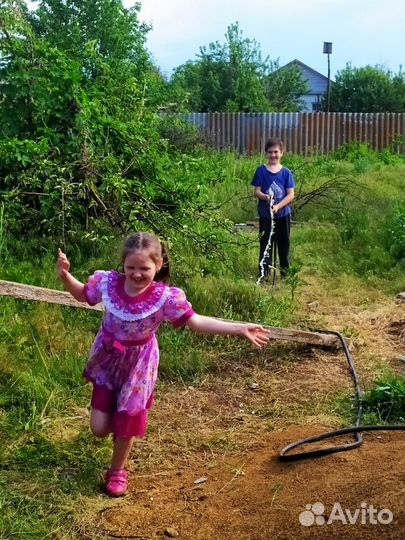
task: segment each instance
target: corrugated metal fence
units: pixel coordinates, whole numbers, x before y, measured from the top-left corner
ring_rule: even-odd
[[[190,113],[175,115],[190,122],[203,131],[216,149],[229,148],[234,149],[242,153],[262,152],[266,140],[270,137],[277,137],[283,140],[288,152],[306,155],[316,153],[327,153],[336,149],[343,144],[353,141],[359,141],[367,143],[375,150],[381,150],[391,146],[397,153],[405,153],[405,113]]]

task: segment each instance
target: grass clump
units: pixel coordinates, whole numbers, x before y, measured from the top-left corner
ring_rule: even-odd
[[[362,400],[364,411],[364,423],[373,423],[384,424],[401,423],[405,423],[405,376],[401,376],[390,372],[388,372],[377,379],[372,388],[364,394]]]
[[[371,388],[364,393],[361,398],[362,414],[361,421],[361,425],[385,425],[405,423],[405,377],[388,370],[376,380]],[[329,411],[339,416],[342,421],[342,425],[353,425],[357,416],[358,404],[353,392],[349,394],[346,393],[335,396],[330,400],[328,407]]]

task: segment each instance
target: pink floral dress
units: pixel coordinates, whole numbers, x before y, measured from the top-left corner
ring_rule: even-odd
[[[184,324],[195,313],[182,290],[159,282],[153,282],[146,291],[134,297],[127,295],[124,288],[125,275],[114,271],[96,271],[88,280],[84,288],[84,296],[91,306],[103,301],[105,309],[103,320],[90,352],[90,357],[83,374],[85,378],[97,385],[105,387],[117,393],[117,411],[133,416],[146,410],[154,389],[157,377],[159,360],[159,349],[155,334],[161,323],[167,321],[178,327]]]

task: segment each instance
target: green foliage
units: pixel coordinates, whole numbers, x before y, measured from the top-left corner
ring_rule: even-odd
[[[305,283],[300,274],[303,267],[302,261],[295,260],[290,266],[287,274],[285,278],[286,283],[290,286],[291,290],[291,301],[294,302],[298,288]]]
[[[301,97],[308,92],[308,83],[303,79],[301,71],[297,65],[285,66],[280,68],[278,62],[271,63],[271,73],[266,77],[265,82],[266,95],[268,100],[271,105],[271,110],[279,112],[299,112],[302,108],[302,102]]]
[[[291,304],[287,298],[282,299],[269,296],[268,291],[255,285],[254,281],[249,282],[241,279],[231,281],[225,277],[221,278],[215,277],[196,277],[189,284],[187,288],[193,300],[193,304],[198,311],[207,315],[236,320],[255,321],[259,323],[280,326],[288,319]]]
[[[170,380],[196,381],[205,373],[212,368],[212,361],[209,356],[212,348],[208,341],[197,337],[191,332],[186,329],[182,329],[176,332],[171,329],[163,328],[159,333],[159,345],[161,358],[160,363],[160,373],[163,378]],[[180,360],[176,351],[187,351]]]
[[[172,143],[187,149],[195,143],[196,133],[186,132],[184,125],[169,126],[154,114],[152,107],[155,98],[149,93],[150,83],[158,88],[161,81],[155,68],[151,67],[144,45],[147,28],[137,20],[138,6],[127,11],[119,0],[99,2],[94,10],[91,2],[44,1],[30,14],[23,3],[8,2],[6,30],[0,38],[1,55],[4,60],[0,65],[2,79],[0,121],[4,129],[0,133],[0,201],[4,210],[3,222],[7,234],[19,235],[28,230],[34,236],[53,235],[65,248],[76,243],[79,238],[98,243],[133,229],[147,229],[159,233],[170,241],[197,241],[194,248],[214,255],[220,249],[214,245],[212,227],[221,225],[220,215],[214,214],[209,218],[211,225],[196,237],[188,223],[208,218],[210,211],[199,199],[201,182],[193,165],[193,157],[181,156],[178,162],[173,161],[167,150],[170,142],[161,139],[161,135],[173,136]],[[110,231],[105,234],[107,221]]]
[[[390,372],[380,377],[375,383],[372,389],[367,392],[363,395],[362,400],[365,415],[370,421],[373,417],[380,423],[392,423],[405,421],[405,377]]]
[[[164,157],[165,173],[184,199],[192,192],[191,207],[182,214],[167,203],[180,204],[167,193],[160,193],[167,210],[159,216],[159,226],[164,227],[171,248],[174,283],[185,289],[197,312],[237,320],[252,320],[275,326],[294,327],[299,317],[300,288],[305,277],[331,276],[338,289],[340,277],[355,276],[357,280],[374,279],[380,292],[391,280],[403,283],[403,262],[395,250],[400,248],[403,231],[403,162],[386,165],[377,158],[370,161],[366,176],[359,176],[355,169],[356,160],[369,158],[361,148],[351,162],[339,160],[334,156],[312,157],[286,156],[285,164],[292,167],[303,188],[296,189],[302,196],[343,175],[360,181],[329,192],[328,205],[310,197],[298,213],[299,222],[292,229],[292,266],[290,276],[275,288],[255,285],[258,249],[257,233],[233,233],[230,217],[256,218],[256,205],[251,194],[250,180],[261,156],[242,157],[230,152],[215,152],[198,146],[189,155],[172,146]],[[3,467],[0,473],[1,506],[0,533],[4,538],[74,537],[83,531],[76,526],[80,516],[99,497],[101,472],[107,466],[111,452],[111,441],[94,441],[89,432],[86,412],[90,391],[80,375],[101,317],[98,313],[12,299],[2,299],[0,308],[0,436],[6,443],[0,449]],[[221,364],[222,359],[246,363],[264,361],[241,339],[198,335],[186,329],[177,330],[165,325],[159,333],[161,352],[161,375],[164,380],[194,381]],[[18,241],[8,220],[0,229],[1,271],[2,278],[54,288],[58,287],[54,271],[55,239],[49,235],[22,236]],[[73,273],[83,281],[96,268],[112,268],[118,259],[121,236],[99,215],[84,234],[78,227],[77,236],[70,236]],[[403,410],[403,386],[385,380],[379,386],[390,386],[377,408],[366,408],[365,421],[402,421],[400,412],[396,419],[388,414],[390,410]],[[37,145],[16,138],[20,155],[27,153],[40,171],[49,147],[41,139]],[[128,186],[117,177],[109,177],[103,193],[106,201],[118,191],[124,193]],[[2,146],[2,156],[13,155],[15,141],[11,139],[10,146]],[[345,400],[344,413],[351,422],[353,412]],[[178,230],[171,228],[166,215],[178,221]],[[399,242],[392,253],[395,238]],[[334,406],[343,412],[343,404]],[[144,182],[145,191],[152,188]]]
[[[331,86],[330,97],[330,111],[345,112],[361,112],[365,113],[388,112],[405,112],[405,77],[401,70],[396,74],[379,66],[374,67],[370,66],[366,66],[361,68],[353,68],[350,63],[342,70],[337,72],[335,80]]]
[[[328,156],[319,156],[308,159],[297,156],[288,156],[282,161],[293,170],[296,181],[296,197],[293,204],[295,217],[301,226],[292,230],[296,240],[292,245],[296,257],[306,260],[312,271],[331,274],[347,273],[370,278],[400,272],[404,262],[403,237],[404,209],[403,157],[390,153],[389,164],[385,164],[385,158],[382,153],[371,150],[367,145],[358,142],[343,146],[339,150]]]
[[[183,153],[196,151],[200,146],[206,146],[208,141],[205,139],[200,130],[189,122],[183,120],[176,115],[165,114],[167,115],[162,116],[157,127],[161,138],[168,141],[169,145],[175,149]]]
[[[184,64],[177,69],[172,77],[171,86],[175,88],[181,87],[184,91],[189,93],[189,110],[205,112],[212,111],[255,111],[262,110],[266,105],[261,79],[266,69],[266,60],[262,60],[260,48],[254,39],[243,38],[237,23],[229,26],[226,35],[226,43],[222,45],[218,42],[210,43],[208,47],[201,47],[198,60]]]
[[[7,254],[5,238],[4,229],[4,204],[3,202],[0,206],[0,259],[6,260],[5,259],[7,258]]]
[[[173,102],[179,102],[178,110],[188,110],[196,112],[249,112],[274,110],[279,111],[295,111],[299,105],[299,97],[305,93],[306,86],[298,69],[290,68],[279,70],[278,61],[270,61],[268,57],[262,58],[260,46],[254,39],[244,38],[237,22],[229,26],[225,35],[225,43],[214,42],[205,47],[201,47],[197,60],[187,62],[176,69],[170,81],[170,90]]]
[[[65,5],[60,2],[42,3],[29,17],[23,4],[10,3],[6,21],[7,25],[0,41],[1,53],[5,60],[0,66],[2,80],[0,122],[2,127],[0,149],[5,158],[2,162],[1,194],[7,201],[7,220],[9,229],[18,231],[21,223],[31,220],[32,232],[42,233],[60,229],[62,224],[68,228],[71,223],[83,224],[90,217],[97,216],[96,205],[105,212],[109,202],[102,204],[97,190],[106,191],[111,177],[120,174],[134,151],[138,151],[140,163],[147,139],[157,146],[157,136],[150,126],[153,121],[140,119],[143,106],[138,80],[128,67],[128,59],[117,58],[113,48],[108,53],[93,40],[84,42],[74,52],[66,47],[61,35],[70,36],[69,29],[59,24],[59,32],[44,31],[45,19],[58,20],[59,10]],[[72,21],[80,31],[84,23],[80,10],[73,9]],[[121,139],[132,130],[137,134],[123,149]],[[131,43],[132,34],[123,34],[124,41]],[[107,175],[106,185],[100,185]],[[117,86],[121,90],[117,98]],[[121,17],[126,18],[125,9]]]
[[[342,248],[352,254],[353,260],[353,269],[362,274],[377,274],[388,271],[404,258],[403,251],[404,226],[403,209],[404,205],[403,194],[395,191],[395,186],[391,184],[390,177],[383,174],[377,168],[372,176],[368,171],[368,183],[361,188],[359,187],[357,194],[353,193],[354,198],[348,196],[341,199],[341,210],[338,225],[338,229],[343,243]],[[376,188],[372,188],[372,182],[376,182]],[[370,198],[370,189],[373,189],[373,196]]]
[[[376,156],[376,152],[370,148],[369,144],[358,141],[355,141],[341,145],[334,153],[334,157],[339,160],[344,160],[348,161],[352,163],[360,159],[367,159],[370,161],[375,161]]]
[[[341,145],[332,155],[335,159],[348,161],[354,164],[356,172],[366,172],[359,170],[363,167],[367,169],[371,165],[377,163],[383,163],[387,165],[394,165],[404,163],[404,157],[397,152],[397,144],[401,141],[393,141],[392,148],[387,148],[380,152],[372,149],[368,143],[357,141],[352,141],[352,142]]]
[[[54,145],[68,143],[66,136],[72,128],[80,79],[80,68],[76,61],[67,57],[64,53],[43,40],[37,39],[21,12],[17,11],[9,29],[13,33],[0,37],[0,51],[4,61],[0,63],[0,72],[3,83],[0,89],[2,105],[0,112],[1,137],[32,138],[47,137]]]
[[[389,246],[389,252],[395,261],[400,261],[405,259],[405,201],[403,200],[397,202],[393,207],[391,211],[387,213],[384,230],[385,243]]]

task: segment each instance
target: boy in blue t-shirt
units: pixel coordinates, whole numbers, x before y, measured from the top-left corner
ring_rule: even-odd
[[[269,274],[274,246],[277,245],[281,276],[285,276],[289,267],[290,232],[291,214],[290,202],[294,199],[294,179],[291,171],[280,163],[283,153],[283,143],[280,139],[272,138],[265,143],[265,149],[269,162],[258,167],[251,183],[255,187],[254,196],[259,199],[258,205],[260,240],[260,260],[261,262],[269,239],[272,226],[272,219],[270,209],[271,204],[274,218],[273,234],[271,242],[272,248],[262,264],[266,275]]]

